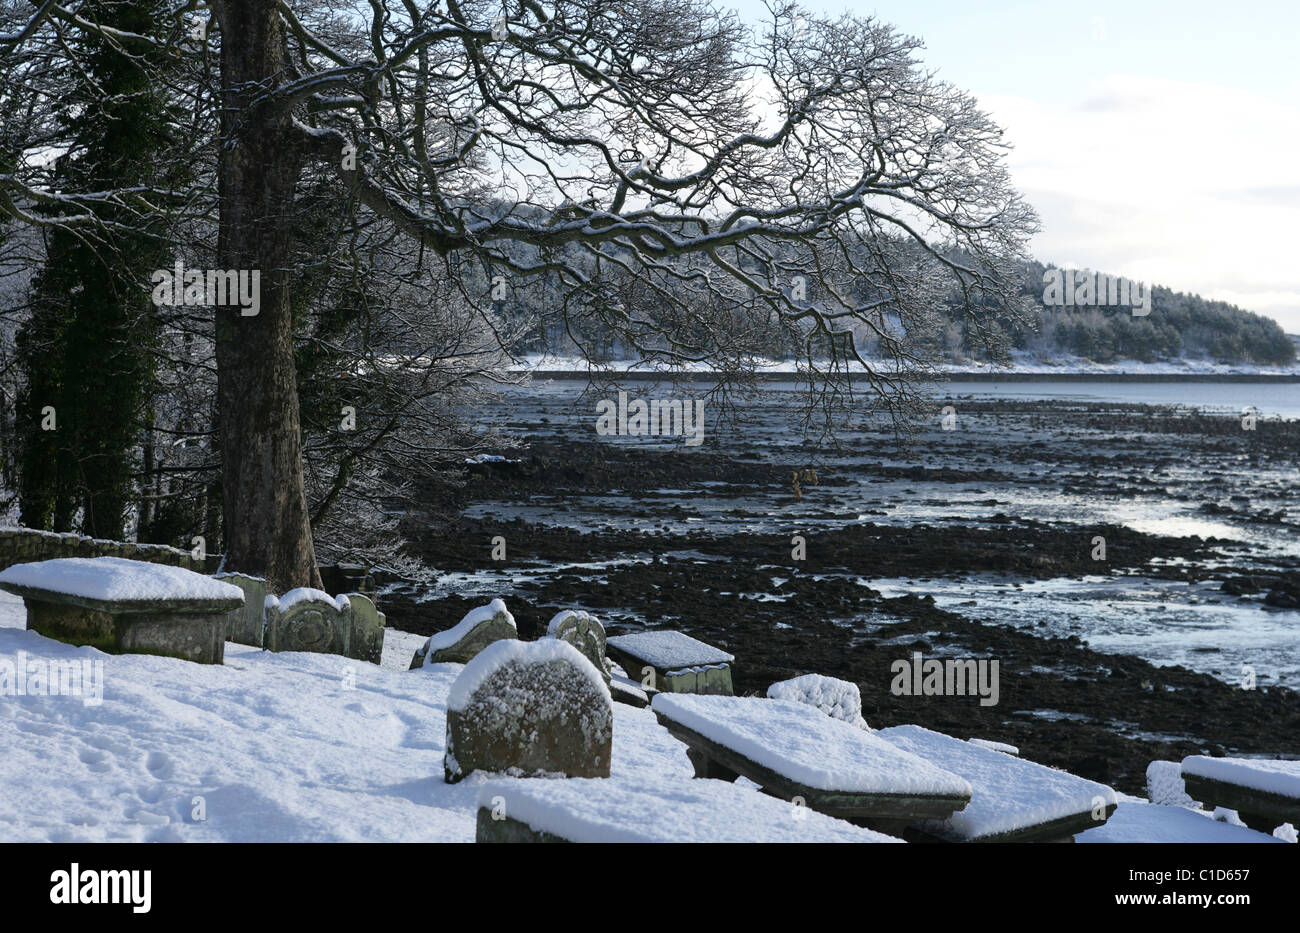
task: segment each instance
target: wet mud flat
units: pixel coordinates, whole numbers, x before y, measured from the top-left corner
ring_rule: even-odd
[[[554,611],[575,605],[597,612],[612,632],[676,627],[735,653],[734,678],[740,693],[761,693],[774,681],[812,671],[852,680],[862,689],[864,714],[874,728],[912,722],[952,734],[1010,742],[1026,756],[1140,794],[1149,761],[1207,754],[1300,754],[1300,692],[1264,680],[1248,689],[1207,673],[1089,648],[1079,637],[993,623],[987,599],[939,609],[926,588],[994,577],[1013,590],[1032,581],[1141,577],[1202,583],[1219,599],[1300,623],[1300,612],[1263,604],[1266,596],[1300,582],[1300,557],[1284,545],[1299,522],[1300,428],[1295,422],[1263,421],[1246,433],[1233,418],[1159,406],[965,400],[959,403],[968,430],[925,434],[906,443],[881,429],[851,439],[849,452],[816,452],[775,425],[696,450],[603,442],[580,420],[537,409],[521,431],[530,441],[507,461],[473,465],[461,490],[431,489],[409,508],[404,528],[413,550],[448,581],[446,586],[416,587],[389,580],[381,592],[391,626],[423,634],[448,628],[488,593],[505,596],[526,638],[539,634]],[[897,664],[923,658],[997,661],[998,703],[988,706],[979,695],[896,696]],[[1205,520],[1225,536],[1151,533],[1118,519],[1132,509]],[[909,595],[884,595],[872,581],[905,578]],[[791,473],[809,469],[817,474],[794,490]],[[493,539],[506,542],[506,559],[493,560]],[[1095,557],[1098,537],[1105,540],[1105,560]],[[1182,518],[1152,526],[1183,528]]]

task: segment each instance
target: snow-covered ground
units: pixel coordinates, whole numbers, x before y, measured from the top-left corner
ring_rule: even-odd
[[[1267,836],[1241,825],[1215,819],[1212,814],[1184,807],[1155,805],[1144,799],[1120,794],[1118,808],[1105,824],[1078,834],[1075,838],[1077,843],[1183,843],[1187,842],[1210,843],[1277,843],[1285,841],[1281,836]]]
[[[448,787],[443,778],[446,696],[462,665],[444,664],[408,672],[411,655],[424,639],[394,630],[387,633],[382,667],[324,654],[270,653],[230,642],[222,667],[140,655],[107,655],[90,648],[67,646],[26,630],[22,601],[0,592],[0,662],[103,661],[103,703],[79,696],[0,696],[0,841],[474,841],[479,775]],[[631,777],[690,778],[693,774],[683,746],[658,725],[652,713],[616,704],[612,773]]]
[[[463,665],[443,664],[408,672],[411,654],[425,639],[392,629],[387,632],[381,667],[330,655],[267,652],[230,642],[221,667],[141,655],[107,655],[91,648],[68,646],[26,630],[22,600],[0,592],[0,671],[93,667],[103,695],[41,695],[0,682],[0,841],[474,841],[477,804],[490,779],[477,774],[449,787],[442,777],[448,691]],[[615,703],[612,773],[635,787],[663,786],[666,799],[683,798],[693,774],[683,746],[658,724],[652,712]],[[1155,807],[1137,798],[1123,798],[1110,824],[1082,835],[1098,841],[1271,841],[1265,836],[1177,807]],[[771,823],[772,839],[791,839],[791,826]],[[747,827],[746,838],[764,838],[764,828],[758,820]],[[736,802],[763,812],[762,800]],[[827,717],[830,728],[849,727]]]

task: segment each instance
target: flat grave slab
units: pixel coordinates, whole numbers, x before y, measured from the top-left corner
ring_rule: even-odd
[[[632,680],[644,682],[647,667],[654,672],[654,690],[671,693],[701,693],[731,695],[733,691],[730,667],[735,658],[730,653],[675,630],[658,630],[608,637],[606,645],[607,655],[622,666]]]
[[[613,673],[609,685],[613,700],[641,708],[649,706],[651,694],[629,678]]]
[[[1300,828],[1300,761],[1290,760],[1242,758],[1217,758],[1206,756],[1190,756],[1182,760],[1181,770],[1187,794],[1208,808],[1219,807],[1236,810],[1243,823],[1266,834],[1285,822]]]
[[[761,786],[767,793],[789,800],[799,797],[811,809],[841,818],[888,821],[946,818],[971,800],[971,785],[964,779],[854,725],[833,718],[814,707],[800,702],[749,697],[661,694],[655,695],[651,708],[670,733],[686,744],[700,777],[740,775]]]
[[[919,821],[911,827],[913,833],[951,842],[1033,842],[1063,840],[1104,823],[1119,801],[1113,788],[996,750],[913,725],[881,729],[876,735],[901,749],[940,765],[967,780],[973,791],[969,805],[946,819]]]
[[[621,778],[570,778],[566,779],[501,779],[485,782],[478,797],[476,842],[662,842],[685,843],[718,842],[774,842],[895,843],[901,840],[818,813],[759,792],[722,781],[677,779],[661,781]]]
[[[111,653],[139,653],[175,657],[196,662],[221,664],[223,660],[229,613],[244,605],[244,593],[239,587],[182,568],[112,557],[64,558],[11,566],[0,574],[0,587],[23,598],[27,612],[27,628],[66,643],[92,646]]]

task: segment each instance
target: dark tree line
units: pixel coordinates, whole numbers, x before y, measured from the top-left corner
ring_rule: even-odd
[[[908,339],[931,358],[948,362],[1005,360],[1007,350],[1024,350],[1044,357],[1075,356],[1094,362],[1134,361],[1151,362],[1187,358],[1219,363],[1285,367],[1296,361],[1295,344],[1275,320],[1230,304],[1153,285],[1150,313],[1135,317],[1130,307],[1063,307],[1046,305],[1042,302],[1044,265],[1029,261],[1022,267],[1020,295],[1034,313],[1018,316],[986,314],[975,322],[960,292],[948,291],[936,304],[931,328],[913,330]],[[538,311],[556,299],[544,281],[517,291],[501,311],[508,319],[532,322],[512,350],[521,354],[547,354],[609,360],[637,358],[639,349],[621,342],[618,330],[595,321],[574,335],[572,329],[547,320]],[[801,351],[800,341],[785,328],[752,326],[749,352],[774,360],[798,359]],[[874,334],[862,333],[864,347],[871,347]]]

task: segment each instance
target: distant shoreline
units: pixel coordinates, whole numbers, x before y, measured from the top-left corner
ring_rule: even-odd
[[[935,377],[941,382],[968,382],[991,383],[1007,382],[1026,383],[1040,382],[1049,383],[1094,382],[1134,383],[1265,383],[1300,384],[1300,373],[1276,374],[1204,373],[1095,373],[1081,372],[1061,373],[1039,372],[977,372],[944,372]],[[580,370],[567,369],[563,370],[530,370],[529,374],[538,379],[559,380],[583,380],[601,378],[640,382],[653,382],[677,380],[696,381],[710,381],[717,378],[718,373],[705,371],[673,373],[646,371]],[[760,370],[753,377],[760,382],[779,382],[802,381],[801,373]],[[865,381],[865,375],[855,374],[852,379]]]

